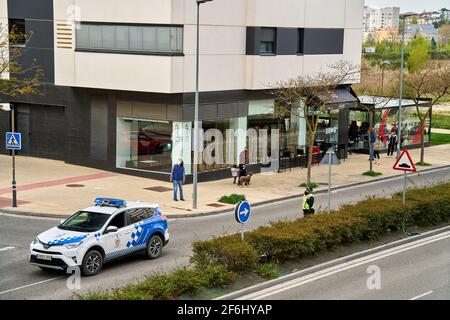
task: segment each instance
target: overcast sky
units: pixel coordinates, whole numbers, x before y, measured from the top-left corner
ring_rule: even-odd
[[[366,5],[373,7],[400,7],[401,13],[411,11],[418,12],[435,10],[439,10],[444,7],[450,9],[450,0],[365,0]]]

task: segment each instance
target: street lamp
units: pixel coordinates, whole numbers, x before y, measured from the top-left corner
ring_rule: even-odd
[[[194,152],[193,184],[193,209],[197,209],[197,194],[198,174],[199,152],[199,117],[199,61],[200,39],[200,5],[204,3],[214,1],[212,0],[196,0],[197,4],[197,37],[196,60],[196,80],[195,101],[194,124]]]
[[[400,82],[399,105],[398,128],[398,138],[397,155],[397,159],[400,155],[400,154],[402,147],[402,114],[403,110],[402,106],[403,94],[403,87],[404,65],[405,43],[405,28],[406,30],[405,22],[407,17],[415,15],[415,13],[406,13],[402,15],[399,17],[403,18],[402,25],[402,34],[401,57],[401,61]]]

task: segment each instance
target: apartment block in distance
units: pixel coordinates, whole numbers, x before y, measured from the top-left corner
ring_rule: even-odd
[[[182,157],[189,164],[192,157],[191,134],[194,117],[196,30],[196,0],[0,0],[2,28],[6,24],[20,26],[27,34],[33,32],[31,40],[24,45],[23,65],[35,60],[44,70],[44,94],[22,98],[2,97],[2,102],[13,102],[17,109],[16,126],[24,138],[21,155],[62,160],[68,163],[94,167],[129,174],[166,180],[174,161]],[[292,114],[281,120],[274,115],[275,103],[269,89],[277,82],[329,69],[331,64],[345,59],[359,66],[361,59],[364,0],[215,0],[201,6],[200,104],[199,115],[204,130],[215,128],[225,133],[226,129],[277,128],[281,132],[280,149],[295,152],[304,149],[307,136],[305,120]],[[348,83],[337,91],[335,103],[321,121],[318,138],[336,144],[345,151],[348,138],[349,109],[358,103]],[[201,180],[216,179],[229,174],[229,164],[199,165]],[[0,112],[0,140],[12,124],[8,113]],[[227,151],[238,154],[247,144],[246,136],[236,136],[236,149]],[[191,174],[192,166],[187,166],[187,175]]]

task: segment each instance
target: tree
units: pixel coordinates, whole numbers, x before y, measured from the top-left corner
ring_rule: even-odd
[[[412,40],[409,46],[409,51],[410,51],[407,63],[407,67],[408,71],[413,72],[419,71],[426,66],[429,60],[429,43],[424,37],[420,36]]]
[[[438,30],[438,39],[440,46],[444,46],[449,43],[450,43],[450,25],[446,24],[448,25],[442,25]]]
[[[4,25],[0,24],[0,94],[10,97],[24,95],[39,94],[40,81],[41,81],[43,74],[43,70],[37,65],[37,61],[35,59],[29,66],[23,66],[20,61],[23,54],[24,46],[14,45],[19,42],[27,44],[31,38],[31,35],[25,35],[18,32],[15,26],[12,27],[10,32]]]
[[[411,24],[415,25],[418,24],[418,20],[417,16],[413,16],[411,22]]]
[[[306,141],[308,153],[307,170],[307,184],[311,185],[311,173],[313,157],[313,148],[319,122],[320,113],[325,112],[328,104],[332,102],[334,93],[339,85],[350,82],[360,75],[360,67],[344,61],[341,61],[333,65],[329,66],[330,71],[326,72],[321,72],[290,79],[276,83],[272,92],[276,99],[277,107],[275,113],[279,115],[283,115],[290,114],[305,119],[307,130],[307,141]]]
[[[425,164],[424,157],[424,138],[425,124],[428,117],[430,117],[432,107],[436,104],[445,96],[449,93],[450,83],[450,65],[431,62],[419,71],[407,73],[406,72],[404,81],[405,95],[414,101],[417,114],[419,118],[421,134],[421,154],[419,164],[423,165]],[[428,104],[424,106],[422,103],[424,100],[428,100]]]

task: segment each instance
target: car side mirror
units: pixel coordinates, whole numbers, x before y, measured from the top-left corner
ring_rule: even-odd
[[[108,226],[105,232],[105,234],[112,233],[114,233],[118,231],[118,228],[115,226]]]

